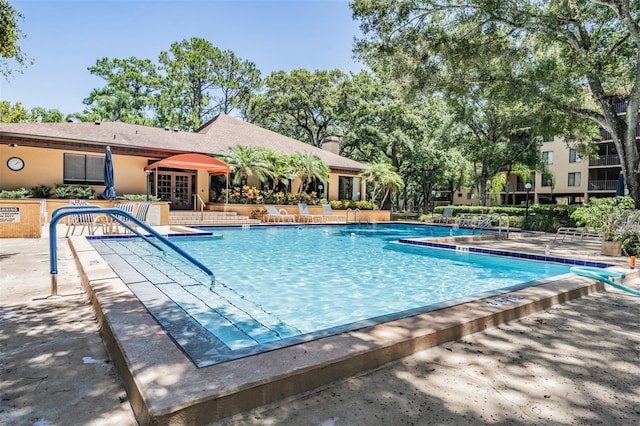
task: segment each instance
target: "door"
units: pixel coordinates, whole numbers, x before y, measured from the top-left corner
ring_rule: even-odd
[[[189,173],[173,172],[159,171],[157,177],[157,196],[163,201],[169,201],[171,210],[190,209],[192,206],[192,192],[195,182],[195,176]]]

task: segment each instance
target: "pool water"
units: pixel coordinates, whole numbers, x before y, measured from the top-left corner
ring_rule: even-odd
[[[171,240],[210,268],[217,277],[212,287],[206,276],[170,254],[159,254],[154,248],[138,239],[101,240],[151,283],[155,288],[130,286],[139,298],[157,302],[160,294],[172,301],[200,327],[213,335],[216,348],[198,349],[217,355],[221,353],[255,353],[257,347],[272,348],[410,315],[537,283],[546,278],[568,273],[571,265],[566,265],[398,244],[400,238],[450,235],[450,228],[391,224],[372,225],[288,226],[237,228],[211,228],[215,236],[176,238]],[[148,308],[168,330],[166,310]],[[470,230],[454,230],[458,236]],[[186,336],[173,336],[178,343]]]

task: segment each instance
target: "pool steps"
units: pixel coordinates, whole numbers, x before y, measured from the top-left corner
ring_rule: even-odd
[[[301,334],[299,330],[284,323],[278,318],[219,282],[210,287],[207,277],[177,256],[165,255],[158,265],[158,254],[145,244],[131,240],[103,239],[89,239],[90,243],[100,255],[104,257],[136,295],[148,308],[150,313],[167,329],[172,327],[172,323],[178,316],[182,325],[191,322],[192,335],[201,327],[217,337],[211,340],[209,351],[215,352],[210,356],[200,354],[205,350],[200,347],[194,351],[184,348],[197,366],[202,366],[217,362],[230,352],[238,349],[251,347]],[[165,309],[174,302],[180,309],[167,316]],[[188,316],[187,311],[193,314]]]

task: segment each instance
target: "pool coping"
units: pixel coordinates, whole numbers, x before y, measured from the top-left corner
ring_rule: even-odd
[[[82,281],[95,309],[103,339],[122,378],[137,420],[142,424],[169,423],[208,423],[316,389],[378,367],[390,362],[438,345],[603,289],[604,285],[586,278],[565,275],[557,280],[454,306],[392,321],[203,368],[196,367],[84,237],[71,237],[70,243],[78,265]]]

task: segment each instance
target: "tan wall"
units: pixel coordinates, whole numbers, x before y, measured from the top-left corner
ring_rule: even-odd
[[[41,238],[42,223],[40,214],[41,204],[39,200],[0,200],[0,238]]]
[[[163,225],[169,225],[169,202],[154,202],[152,208],[149,212],[147,218],[147,223],[154,226]],[[60,207],[68,205],[70,200],[60,199],[46,199],[46,211],[47,215],[44,220],[49,223],[53,211]],[[89,200],[87,204],[89,205],[106,208],[111,207],[119,203],[128,202],[123,200],[121,201],[112,202],[105,200]]]
[[[206,203],[210,202],[209,197],[209,172],[202,170],[197,171],[196,180],[196,189],[197,193],[202,200]]]
[[[553,164],[548,165],[549,169],[555,177],[555,186],[553,189],[553,193],[579,193],[586,196],[588,185],[589,172],[588,159],[578,163],[570,163],[569,158],[570,150],[562,139],[556,138],[551,142],[546,142],[542,144],[541,152],[553,151]],[[541,186],[542,175],[538,173],[536,177],[535,188],[535,193],[546,194],[552,193],[552,187],[545,187]],[[581,172],[581,186],[568,186],[568,173]]]
[[[64,153],[83,154],[96,156],[101,154],[79,151],[35,148],[31,147],[10,147],[6,145],[0,145],[0,190],[14,190],[22,187],[29,189],[37,185],[47,185],[53,187],[57,184],[63,184],[64,178]],[[115,175],[115,189],[118,194],[146,194],[146,175],[144,168],[147,164],[148,158],[131,156],[113,155]],[[25,165],[21,171],[13,171],[8,168],[6,162],[11,157],[19,157],[24,161]],[[92,186],[97,193],[102,193],[105,185]]]

